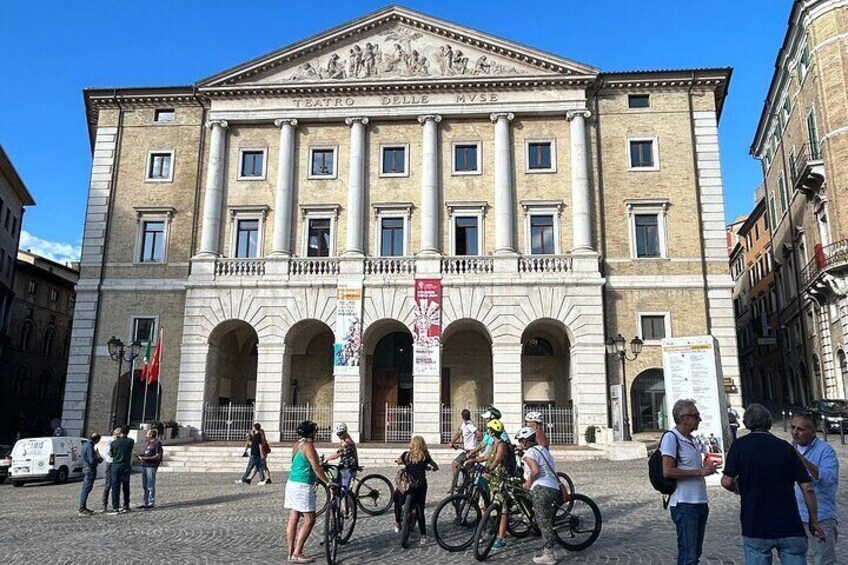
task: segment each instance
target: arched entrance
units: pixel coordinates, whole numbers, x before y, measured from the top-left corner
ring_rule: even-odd
[[[366,332],[364,339],[366,350],[366,390],[370,393],[365,402],[370,405],[370,419],[366,419],[366,436],[375,441],[386,441],[387,408],[412,407],[413,401],[413,351],[412,334],[403,324],[395,320],[386,320],[374,323]],[[411,412],[408,424],[411,431]]]
[[[478,410],[493,404],[492,346],[488,331],[479,321],[467,319],[461,319],[451,323],[444,329],[443,338],[440,401],[442,405],[442,413],[440,427],[443,442],[460,425],[462,409]]]
[[[652,368],[641,372],[636,378],[631,386],[633,425],[633,432],[658,431],[664,429],[668,419],[666,414],[664,374],[662,369]]]
[[[209,349],[207,354],[206,393],[206,402],[213,405],[224,406],[229,404],[240,405],[252,405],[255,401],[258,352],[258,335],[251,325],[241,320],[230,320],[222,323],[214,329],[209,339]]]
[[[311,405],[328,407],[332,414],[333,396],[333,358],[334,334],[330,327],[318,320],[304,320],[291,327],[286,338],[286,352],[288,357],[289,369],[286,373],[290,376],[288,389],[283,395],[286,403],[292,405]]]
[[[569,340],[564,328],[560,323],[553,320],[540,320],[528,325],[522,336],[522,345],[521,364],[523,401],[528,409],[537,408],[567,407],[571,402],[571,381],[569,371]]]

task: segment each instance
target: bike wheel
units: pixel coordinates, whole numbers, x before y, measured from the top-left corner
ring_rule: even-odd
[[[344,504],[341,504],[338,510],[342,515],[339,542],[342,545],[348,542],[352,535],[356,524],[357,516],[357,505],[355,495],[351,492],[346,490],[345,495]],[[345,509],[345,503],[347,508]]]
[[[467,472],[465,468],[460,466],[457,470],[457,472],[453,474],[450,492],[451,495],[459,494],[464,487],[468,479]]]
[[[579,551],[587,548],[593,544],[600,535],[602,524],[602,518],[599,508],[591,498],[581,494],[572,494],[571,499],[572,505],[570,509],[563,505],[557,505],[553,519],[553,528],[559,544],[571,551]]]
[[[514,537],[519,539],[524,538],[530,535],[533,529],[534,525],[533,521],[528,516],[532,516],[532,504],[528,498],[523,504],[531,511],[527,514],[520,508],[516,505],[512,505],[508,510],[507,531]]]
[[[574,484],[572,480],[566,473],[562,472],[557,472],[556,474],[560,484],[566,486],[571,499],[571,497],[575,494]],[[571,510],[573,503],[570,499],[567,504],[563,505],[567,510]]]
[[[392,505],[394,488],[387,477],[377,474],[373,474],[365,477],[359,481],[356,487],[355,492],[357,504],[366,514],[374,516],[386,513]]]
[[[437,506],[432,517],[432,526],[433,534],[438,545],[449,552],[457,552],[465,550],[473,541],[477,526],[482,516],[482,511],[478,504],[468,495],[459,494],[445,498]]]
[[[403,549],[407,549],[409,545],[409,537],[412,526],[415,520],[415,513],[414,496],[411,492],[405,495],[405,501],[402,509],[401,546]]]
[[[474,548],[475,560],[482,561],[487,558],[496,539],[502,514],[500,503],[492,503],[484,512],[475,532],[473,543]]]
[[[329,508],[325,516],[324,541],[324,545],[325,553],[328,565],[335,565],[338,550],[339,540],[339,530],[338,515],[335,508]]]
[[[330,499],[329,490],[325,485],[318,483],[315,488],[316,488],[316,517],[321,516],[326,510]]]

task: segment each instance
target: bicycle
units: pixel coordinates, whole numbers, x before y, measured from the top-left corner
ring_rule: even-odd
[[[351,538],[356,524],[357,514],[357,506],[352,492],[343,485],[336,467],[323,463],[325,471],[335,470],[332,481],[325,487],[329,493],[328,504],[325,518],[324,539],[325,554],[329,565],[335,565],[339,546],[346,544]]]
[[[439,502],[434,511],[431,525],[434,537],[438,545],[449,552],[457,552],[465,550],[473,542],[475,530],[484,510],[490,503],[489,495],[485,481],[482,477],[483,465],[476,463],[466,466],[463,470],[464,480],[454,489],[454,493]]]
[[[360,479],[354,478],[348,490],[352,493],[357,505],[362,511],[371,516],[378,516],[386,513],[392,505],[393,500],[394,488],[390,480],[381,474],[370,474]],[[329,494],[326,488],[319,488],[317,492],[318,498],[316,516],[320,516],[325,512],[329,499]],[[322,463],[325,467],[325,473],[329,473],[328,478],[332,483],[335,479],[338,467],[325,464],[322,457]],[[364,469],[359,466],[356,471],[360,472]]]
[[[488,557],[497,536],[504,509],[508,512],[507,531],[516,538],[523,538],[533,533],[541,533],[536,523],[530,493],[521,486],[522,479],[502,476],[498,491],[493,494],[493,502],[485,509],[476,529],[473,542],[475,557],[478,561],[483,561]],[[554,534],[559,545],[570,551],[580,551],[592,545],[599,537],[602,525],[601,513],[596,503],[590,497],[580,494],[573,494],[570,498],[570,509],[567,502],[557,503],[553,523]]]
[[[404,503],[402,507],[401,516],[401,547],[406,550],[409,546],[409,537],[413,526],[418,520],[420,515],[423,521],[423,507],[419,509],[414,500],[415,496],[412,487],[405,495]],[[431,470],[429,465],[426,470]]]

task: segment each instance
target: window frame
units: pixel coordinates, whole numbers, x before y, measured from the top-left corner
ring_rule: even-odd
[[[625,143],[626,157],[628,165],[628,171],[633,172],[651,172],[660,171],[660,152],[658,140],[658,136],[636,136],[626,138]],[[634,166],[632,161],[631,146],[632,142],[651,142],[653,162],[653,166]]]
[[[374,211],[374,233],[373,252],[370,254],[375,257],[409,257],[411,246],[411,235],[410,231],[412,210],[414,206],[412,202],[402,202],[390,203],[384,202],[371,204]],[[403,251],[401,255],[384,256],[382,253],[382,220],[387,218],[401,218],[403,221]]]
[[[449,246],[450,256],[458,256],[456,253],[456,227],[455,218],[460,217],[476,217],[478,222],[478,255],[464,255],[468,257],[478,257],[488,255],[485,251],[485,223],[486,213],[488,206],[488,202],[473,202],[468,201],[464,202],[445,202],[449,220]]]
[[[332,248],[333,224],[332,219],[321,217],[313,217],[305,219],[306,225],[306,241],[305,256],[308,258],[328,258],[331,256]],[[327,255],[310,255],[311,227],[312,222],[327,222],[328,235],[327,242]]]
[[[175,149],[153,149],[147,151],[146,165],[144,172],[144,182],[153,183],[168,183],[173,182],[175,163]],[[153,158],[158,155],[169,155],[170,161],[169,173],[167,177],[150,177],[153,162]]]
[[[534,174],[557,173],[557,163],[556,140],[555,138],[540,138],[538,139],[525,139],[524,145],[525,161],[525,174]],[[530,144],[543,144],[545,143],[550,144],[550,158],[551,160],[550,167],[546,168],[530,168]]]
[[[547,256],[554,256],[562,254],[561,240],[561,217],[564,206],[564,202],[560,200],[541,200],[537,201],[523,200],[520,203],[524,211],[524,223],[525,255],[542,257]],[[554,233],[554,254],[532,254],[532,231],[531,220],[533,216],[552,216]]]
[[[637,94],[628,94],[628,109],[648,109],[651,107],[650,100],[650,94]],[[643,106],[634,106],[631,102],[636,99],[643,99],[647,101],[647,104]]]
[[[336,257],[337,253],[336,239],[337,235],[337,224],[341,206],[338,204],[300,204],[300,210],[301,216],[302,242],[301,246],[302,252],[301,257],[305,258],[309,258],[308,252],[309,248],[309,219],[330,219],[330,227],[329,258]],[[321,257],[312,257],[315,259],[321,259]]]
[[[382,178],[402,178],[409,177],[410,173],[409,165],[410,161],[410,149],[408,143],[385,143],[379,145],[379,172],[378,176]],[[403,149],[404,153],[403,172],[384,172],[384,164],[385,150],[387,149]]]
[[[663,199],[634,199],[625,201],[628,217],[631,260],[640,261],[660,261],[669,259],[668,231],[667,220],[668,210],[671,204],[669,200]],[[638,257],[637,250],[636,225],[635,216],[648,214],[656,214],[658,218],[657,223],[660,257]]]
[[[237,180],[242,181],[263,181],[267,179],[268,152],[267,147],[245,147],[243,148],[239,148],[238,171]],[[244,163],[245,153],[262,153],[262,170],[260,175],[244,175]]]
[[[338,145],[315,145],[313,146],[309,146],[308,151],[307,174],[307,179],[312,180],[328,180],[337,179],[338,177],[339,162],[338,161],[339,149]],[[313,162],[313,156],[316,151],[329,151],[333,153],[333,169],[330,173],[325,175],[321,174],[313,174],[312,166]]]
[[[230,245],[228,257],[234,259],[243,259],[247,260],[265,258],[264,249],[265,239],[264,235],[266,219],[269,206],[249,206],[229,206],[230,218]],[[239,257],[236,255],[237,251],[238,237],[238,222],[246,220],[254,220],[258,221],[257,230],[257,255],[254,257]]]
[[[478,140],[479,141],[453,141],[451,144],[451,176],[457,176],[482,175],[483,171],[482,154],[482,142]],[[473,171],[459,171],[456,167],[456,150],[457,146],[476,146],[477,165],[477,169]]]
[[[140,320],[153,319],[153,338],[155,341],[159,328],[160,317],[158,314],[138,313],[136,314],[131,314],[128,319],[127,334],[128,338],[126,342],[127,346],[132,343],[136,336],[137,328],[137,321]],[[150,336],[144,336],[144,340],[140,336],[139,339],[143,348],[147,345]],[[139,351],[139,359],[143,355],[143,351]]]
[[[636,315],[636,335],[641,339],[645,345],[661,345],[662,339],[670,338],[673,337],[671,322],[671,313],[668,311],[638,311]],[[662,317],[664,321],[665,337],[660,339],[646,339],[642,331],[642,319],[646,317]]]
[[[176,112],[175,108],[171,107],[172,108],[154,108],[153,123],[162,124],[173,124],[176,120]],[[160,119],[160,115],[166,115],[168,114],[172,115],[170,119]]]
[[[176,211],[173,207],[135,207],[137,225],[135,243],[133,253],[133,265],[162,265],[168,263],[168,248],[170,240],[170,230],[172,221]],[[144,241],[144,224],[147,222],[154,222],[159,221],[163,222],[163,257],[162,261],[146,261],[142,260],[143,247]]]

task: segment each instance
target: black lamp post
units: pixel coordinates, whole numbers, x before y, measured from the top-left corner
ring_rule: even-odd
[[[119,339],[113,336],[107,343],[110,358],[118,363],[118,384],[122,373],[122,366],[125,361],[132,366],[133,361],[138,357],[142,346],[139,340],[135,340],[130,344],[128,355],[125,344]],[[131,386],[130,390],[127,408],[127,425],[130,424],[132,401]],[[117,406],[113,404],[113,416],[112,427],[116,425],[115,421],[116,417]],[[115,396],[115,404],[117,401],[117,393]],[[130,375],[131,383],[134,376]]]
[[[615,337],[608,337],[605,343],[607,354],[619,357],[621,366],[622,394],[622,403],[624,410],[623,435],[624,440],[629,441],[631,440],[629,417],[629,397],[626,384],[626,361],[632,361],[636,359],[641,352],[643,346],[643,342],[638,336],[633,338],[630,343],[630,349],[632,353],[632,357],[628,357],[626,340],[620,333]]]

